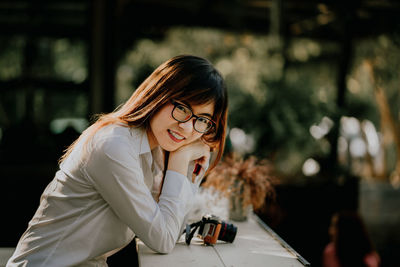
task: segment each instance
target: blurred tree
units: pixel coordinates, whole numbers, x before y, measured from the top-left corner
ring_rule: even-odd
[[[343,116],[354,117],[362,121],[367,120],[378,126],[380,120],[373,90],[374,86],[369,73],[365,69],[365,60],[374,60],[376,75],[388,94],[387,98],[396,122],[396,111],[399,107],[396,72],[396,56],[398,47],[385,35],[375,38],[354,41],[352,45],[357,48],[350,60],[350,73],[345,75],[345,90],[349,91],[341,106],[337,106],[337,80],[341,45],[337,42],[297,38],[287,40],[283,50],[276,49],[276,40],[270,36],[244,33],[236,33],[214,29],[175,27],[166,32],[165,39],[159,40],[142,39],[137,41],[120,63],[117,73],[117,101],[121,102],[129,96],[134,88],[162,61],[177,54],[188,53],[206,57],[212,61],[225,77],[230,93],[230,108],[229,125],[230,129],[238,128],[244,131],[247,149],[241,152],[254,154],[274,160],[277,169],[287,176],[297,177],[302,176],[302,167],[308,158],[315,158],[328,175],[335,176],[330,155],[336,147],[332,148],[332,138],[338,138],[330,130],[335,122],[337,129],[341,128],[341,121],[335,119]],[[329,121],[329,129],[321,129],[323,121]],[[352,171],[351,157],[348,165],[341,166]],[[362,175],[366,173],[353,170],[353,174]],[[319,130],[324,133],[312,133]]]
[[[369,119],[376,125],[381,136],[380,143],[380,149],[382,152],[382,163],[383,167],[379,169],[373,166],[373,161],[367,161],[368,167],[371,171],[368,175],[384,180],[390,180],[396,187],[400,186],[400,111],[400,96],[398,71],[400,67],[400,44],[395,34],[390,35],[381,35],[375,38],[371,38],[359,41],[356,52],[354,65],[348,79],[349,96],[349,114],[361,120]],[[366,158],[373,156],[367,151]]]

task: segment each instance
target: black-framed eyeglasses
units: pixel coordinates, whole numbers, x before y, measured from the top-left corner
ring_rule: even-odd
[[[215,122],[210,119],[206,117],[200,116],[195,115],[191,109],[187,106],[173,100],[171,101],[174,106],[174,107],[171,113],[172,117],[177,121],[183,123],[188,121],[194,117],[195,119],[193,123],[193,126],[196,131],[200,133],[206,133],[211,130],[215,126]]]

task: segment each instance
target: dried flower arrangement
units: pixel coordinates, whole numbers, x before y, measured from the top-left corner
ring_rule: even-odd
[[[241,200],[243,210],[251,204],[254,211],[264,207],[266,198],[269,197],[272,201],[275,197],[275,190],[274,186],[277,182],[276,178],[273,174],[273,168],[271,163],[265,159],[261,160],[257,159],[255,156],[251,156],[245,159],[233,153],[230,153],[208,174],[206,179],[202,186],[206,188],[213,188],[229,198],[233,196],[238,196]]]

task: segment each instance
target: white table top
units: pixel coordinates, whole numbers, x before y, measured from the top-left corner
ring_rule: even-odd
[[[255,215],[251,215],[246,222],[233,222],[238,228],[237,234],[233,243],[227,243],[219,241],[212,246],[204,246],[201,239],[194,237],[189,247],[184,241],[184,234],[178,242],[173,251],[169,254],[159,254],[153,251],[138,239],[137,246],[139,258],[139,265],[143,267],[162,266],[220,266],[224,267],[229,266],[272,266],[277,267],[282,266],[287,267],[291,266],[296,267],[306,266],[310,264],[297,253],[283,240]]]

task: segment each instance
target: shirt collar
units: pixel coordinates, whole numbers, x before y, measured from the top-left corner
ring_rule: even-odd
[[[139,148],[139,155],[143,157],[151,167],[153,165],[153,159],[162,171],[164,168],[164,155],[163,151],[160,146],[156,146],[152,151],[150,148],[147,132],[145,128],[143,127],[139,127],[137,128],[130,128],[131,134],[135,147]]]
[[[132,127],[131,129],[130,127],[131,134],[135,147],[139,148],[139,155],[145,154],[151,152],[148,138],[146,130],[144,127]]]

